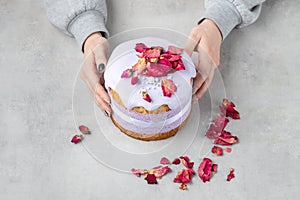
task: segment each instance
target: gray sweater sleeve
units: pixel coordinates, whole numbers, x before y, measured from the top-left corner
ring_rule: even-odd
[[[205,10],[204,14],[199,22],[206,18],[213,20],[218,26],[221,32],[224,40],[233,28],[238,28],[243,27],[251,24],[256,21],[260,14],[262,3],[266,0],[205,0]]]
[[[107,15],[106,0],[44,0],[44,3],[47,15],[52,24],[53,24],[67,34],[74,37],[77,41],[81,47],[87,37],[91,34],[95,32],[102,32],[108,38],[108,32],[105,26]]]

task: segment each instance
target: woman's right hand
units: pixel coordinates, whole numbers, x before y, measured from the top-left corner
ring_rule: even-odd
[[[84,59],[80,74],[81,79],[85,82],[93,96],[95,102],[100,108],[106,116],[110,116],[112,112],[110,105],[110,98],[107,92],[104,87],[104,80],[103,76],[106,64],[107,64],[107,54],[109,47],[108,42],[106,38],[102,37],[101,33],[97,32],[90,35],[86,40],[83,47],[84,53]]]

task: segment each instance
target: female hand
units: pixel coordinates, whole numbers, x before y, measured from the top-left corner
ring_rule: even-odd
[[[112,112],[110,105],[110,98],[104,87],[104,80],[103,76],[106,64],[107,64],[107,54],[109,46],[106,38],[102,37],[101,33],[97,32],[90,35],[86,40],[83,47],[84,51],[84,61],[80,73],[81,79],[85,82],[93,96],[95,102],[100,108],[106,116],[110,116]]]
[[[193,89],[193,101],[198,101],[204,94],[207,90],[211,83],[214,75],[214,71],[219,64],[220,56],[220,49],[222,40],[222,36],[220,31],[218,27],[212,20],[208,19],[204,19],[201,23],[193,28],[186,43],[185,49],[187,53],[191,56],[195,49],[198,53],[198,65],[196,66],[197,74],[194,80]]]

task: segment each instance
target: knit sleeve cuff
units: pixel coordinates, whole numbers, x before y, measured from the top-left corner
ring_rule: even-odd
[[[206,9],[204,14],[201,18],[199,22],[200,23],[205,19],[210,19],[214,21],[217,25],[221,32],[223,40],[227,37],[230,32],[239,24],[241,23],[241,17],[240,15],[232,3],[223,0],[219,0],[214,3],[210,4]]]
[[[76,16],[70,23],[68,27],[68,31],[74,36],[77,42],[80,46],[82,48],[85,41],[87,37],[93,33],[97,32],[101,32],[104,36],[104,37],[108,38],[109,35],[107,30],[105,26],[105,19],[103,15],[99,12],[94,10],[89,10],[91,11],[86,11]]]

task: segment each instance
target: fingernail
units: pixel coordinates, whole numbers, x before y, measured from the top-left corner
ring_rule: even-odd
[[[110,113],[108,111],[104,110],[104,114],[106,117],[110,117]]]
[[[98,72],[101,73],[105,70],[105,65],[102,63],[100,63],[97,67]]]
[[[103,100],[109,105],[110,105],[110,101],[104,98]]]

